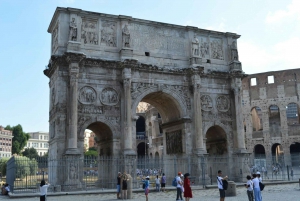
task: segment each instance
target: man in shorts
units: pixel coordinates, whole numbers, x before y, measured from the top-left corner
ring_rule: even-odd
[[[220,194],[220,201],[224,201],[225,199],[225,190],[223,188],[223,180],[225,180],[229,177],[225,176],[223,179],[222,175],[222,171],[220,169],[218,172],[217,181],[218,187]]]
[[[120,195],[121,189],[121,174],[122,173],[118,172],[117,181],[117,199],[121,199]]]

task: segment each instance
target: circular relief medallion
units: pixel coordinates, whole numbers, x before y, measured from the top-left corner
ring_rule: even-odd
[[[95,102],[96,100],[96,92],[92,87],[86,86],[84,87],[82,87],[79,92],[79,98],[78,98],[81,103],[84,104],[91,104]]]
[[[201,109],[205,111],[211,111],[213,107],[212,98],[208,95],[202,95],[201,98]]]
[[[105,105],[116,105],[118,103],[119,99],[119,97],[117,91],[114,89],[109,87],[104,89],[103,89],[101,93],[100,98],[101,102]]]
[[[216,99],[217,109],[222,112],[227,112],[229,110],[230,104],[229,99],[225,96],[218,96]]]

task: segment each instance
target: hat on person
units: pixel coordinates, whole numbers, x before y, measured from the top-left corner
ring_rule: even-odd
[[[148,178],[149,179],[151,177],[147,176],[146,179]]]
[[[183,174],[180,172],[178,172],[179,177],[181,175]]]
[[[255,173],[258,175],[260,175],[260,172]]]
[[[183,177],[185,175],[181,174],[180,177]]]

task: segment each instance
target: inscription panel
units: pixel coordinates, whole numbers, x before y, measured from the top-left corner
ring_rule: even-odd
[[[188,52],[186,50],[187,45],[188,41],[186,39],[186,35],[185,31],[181,30],[177,30],[159,27],[150,26],[133,23],[129,27],[131,35],[131,44],[134,49],[147,50],[156,50],[160,53],[170,53],[167,51],[172,51],[172,54],[185,56]]]

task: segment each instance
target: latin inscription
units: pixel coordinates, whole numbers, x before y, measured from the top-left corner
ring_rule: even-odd
[[[149,26],[137,24],[131,24],[130,28],[131,38],[132,47],[136,49],[150,50],[171,51],[175,54],[178,55],[185,55],[187,54],[186,49],[187,46],[185,38],[185,31],[175,30],[165,28]]]

